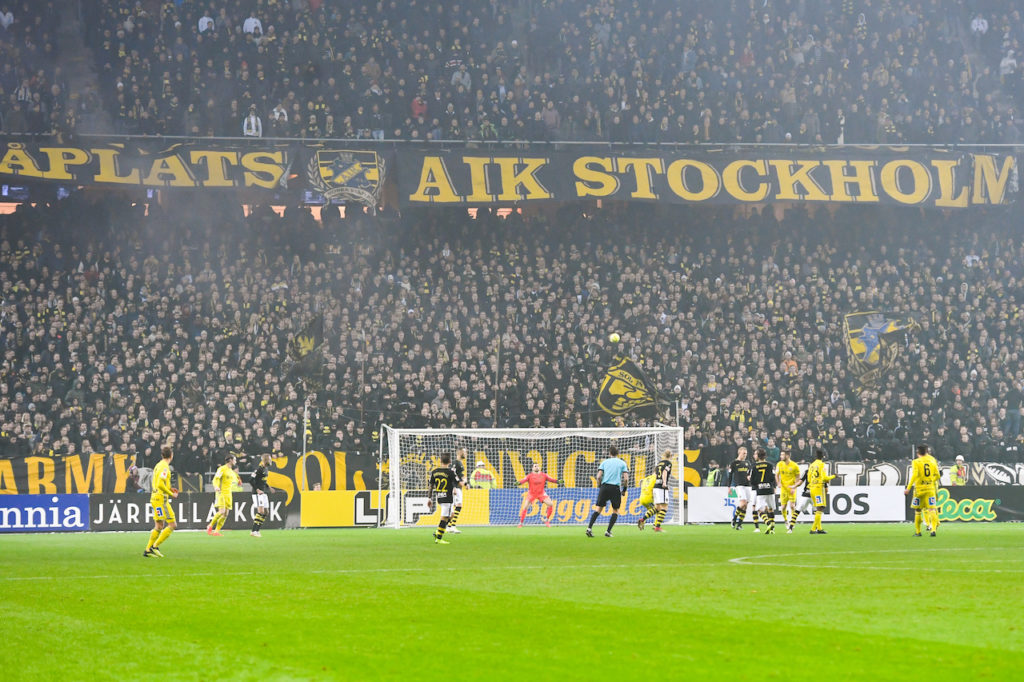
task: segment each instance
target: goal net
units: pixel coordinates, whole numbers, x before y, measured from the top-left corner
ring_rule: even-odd
[[[652,471],[665,452],[673,463],[667,523],[681,523],[683,430],[675,427],[576,429],[405,429],[384,426],[381,446],[388,471],[387,525],[392,527],[433,526],[438,522],[437,510],[431,511],[427,478],[445,452],[454,458],[458,449],[466,450],[465,468],[468,481],[457,525],[517,525],[525,499],[526,486],[518,484],[535,465],[560,483],[548,483],[547,493],[555,504],[551,525],[583,524],[588,521],[597,492],[599,463],[606,458],[610,446],[615,445],[630,469],[629,487],[619,511],[619,523],[635,523],[643,514],[639,485]],[[536,501],[528,506],[523,524],[544,524],[546,512]],[[606,523],[609,513],[606,509],[598,523]]]

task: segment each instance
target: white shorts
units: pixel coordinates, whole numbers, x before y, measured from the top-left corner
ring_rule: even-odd
[[[744,501],[748,502],[753,499],[752,494],[751,488],[748,486],[735,486],[734,489],[736,494],[736,498],[737,502]]]
[[[653,492],[653,501],[655,505],[668,504],[668,490],[663,488],[654,488],[652,492]]]
[[[457,487],[452,491],[453,495],[453,504],[456,506],[461,506],[463,498],[463,490],[459,487]]]
[[[759,494],[756,496],[755,509],[767,509],[774,510],[776,509],[775,502],[775,495],[774,494]]]
[[[437,508],[438,506],[439,515],[441,518],[450,517],[452,512],[452,503],[438,503]]]
[[[252,494],[253,502],[257,507],[262,508],[269,508],[269,502],[268,495],[263,492],[257,492]]]

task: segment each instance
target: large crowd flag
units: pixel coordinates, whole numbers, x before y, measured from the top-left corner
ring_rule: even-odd
[[[603,378],[597,398],[597,405],[613,416],[622,416],[634,410],[641,410],[645,416],[655,416],[659,402],[659,393],[638,365],[631,359],[617,356],[612,366],[608,369]]]
[[[864,387],[877,385],[888,371],[893,368],[899,356],[901,347],[900,343],[906,332],[918,330],[918,325],[915,320],[890,313],[874,311],[852,313],[845,316],[844,326],[851,369],[857,376]]]

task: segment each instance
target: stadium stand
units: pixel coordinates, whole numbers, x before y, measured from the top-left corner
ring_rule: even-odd
[[[1022,99],[1013,50],[1019,55],[1020,13],[1011,2],[937,4],[931,0],[861,3],[850,0],[701,1],[697,0],[569,0],[468,3],[428,2],[241,2],[224,0],[167,2],[102,0],[82,5],[85,33],[117,132],[166,135],[253,136],[245,121],[251,112],[259,119],[262,136],[399,139],[600,140],[627,142],[722,143],[726,142],[883,143],[1019,142],[1022,132],[1002,97]],[[973,8],[983,5],[992,16],[992,28],[980,39],[972,31]]]
[[[607,209],[587,216],[572,206],[546,217],[445,210],[355,213],[344,219],[326,208],[322,224],[300,207],[280,215],[262,206],[245,216],[240,206],[207,194],[163,207],[77,194],[60,203],[21,208],[0,218],[3,359],[0,398],[2,453],[19,458],[31,453],[130,452],[151,467],[161,438],[177,433],[182,470],[207,471],[210,457],[226,448],[257,454],[300,450],[304,390],[284,362],[288,343],[318,313],[325,315],[326,359],[313,373],[312,447],[374,452],[380,421],[415,426],[580,426],[611,423],[594,403],[597,381],[616,350],[635,357],[661,389],[685,403],[680,415],[691,445],[717,451],[743,440],[793,448],[800,458],[817,442],[841,456],[874,460],[906,456],[912,443],[925,439],[946,460],[1020,461],[1020,422],[1006,413],[1024,383],[1020,278],[1024,251],[1004,208],[980,213],[920,214],[886,209],[788,210],[783,224],[774,212],[629,206],[628,213]],[[873,308],[904,310],[919,320],[922,329],[907,336],[896,371],[880,386],[862,392],[847,367],[842,327],[844,313]],[[611,330],[623,335],[616,348],[608,340]]]

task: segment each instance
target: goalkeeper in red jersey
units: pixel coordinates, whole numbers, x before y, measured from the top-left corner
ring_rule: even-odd
[[[532,473],[528,474],[517,483],[521,485],[527,483],[529,487],[523,498],[523,502],[521,510],[519,527],[522,527],[528,510],[533,503],[537,501],[547,508],[545,525],[550,527],[554,511],[554,502],[546,492],[546,485],[549,481],[557,484],[558,480],[540,471],[540,465],[535,463],[532,468]]]

